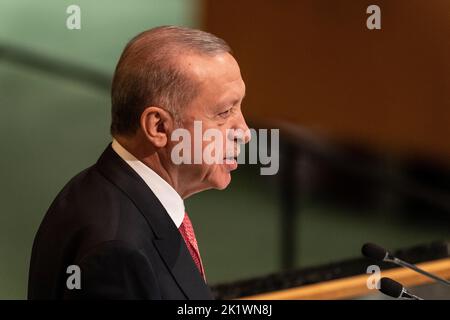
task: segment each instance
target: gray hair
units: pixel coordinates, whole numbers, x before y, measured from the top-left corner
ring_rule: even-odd
[[[178,123],[181,106],[187,105],[198,93],[198,85],[180,67],[175,58],[185,54],[215,55],[222,53],[231,53],[231,49],[225,41],[211,34],[204,31],[174,26],[162,26],[145,31],[133,38],[126,46],[119,60],[113,77],[111,93],[112,111],[111,135],[125,135],[134,134],[139,127],[140,117],[145,108],[152,105],[161,107],[170,112]]]

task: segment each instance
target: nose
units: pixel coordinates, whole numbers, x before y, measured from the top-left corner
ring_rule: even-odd
[[[235,133],[233,139],[234,141],[235,139],[237,143],[241,144],[245,144],[249,142],[251,138],[251,133],[245,120],[244,116],[241,111],[240,111],[236,121],[234,128]]]

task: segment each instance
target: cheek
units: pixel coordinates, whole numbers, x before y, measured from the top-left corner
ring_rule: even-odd
[[[224,165],[220,164],[210,164],[202,163],[202,169],[205,174],[205,181],[208,187],[221,190],[227,187],[231,181],[231,175]],[[203,150],[206,150],[207,146],[212,143],[214,152],[211,156],[218,157],[221,159],[226,155],[227,139],[225,130],[221,127],[221,143],[217,144],[210,141],[202,142]],[[209,154],[209,152],[206,153]]]

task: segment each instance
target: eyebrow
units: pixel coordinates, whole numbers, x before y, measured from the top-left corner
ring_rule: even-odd
[[[233,108],[238,102],[243,101],[243,100],[245,97],[245,92],[242,98],[234,99],[230,102],[232,103],[222,103],[217,105],[216,108],[219,111],[225,107],[227,107],[231,105]]]
[[[232,106],[235,106],[238,102],[242,102],[243,101],[245,97],[245,92],[243,96],[241,97],[243,98],[238,99],[234,99],[232,102]]]

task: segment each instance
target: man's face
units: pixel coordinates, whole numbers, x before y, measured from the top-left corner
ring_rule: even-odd
[[[225,53],[212,56],[206,56],[192,55],[183,61],[184,66],[199,86],[198,96],[182,111],[182,127],[188,130],[191,135],[191,148],[194,154],[194,144],[202,145],[204,150],[214,139],[210,141],[194,141],[196,137],[194,130],[194,121],[201,121],[202,134],[209,129],[215,129],[221,132],[222,144],[213,144],[221,150],[214,150],[212,154],[220,156],[223,163],[206,164],[202,157],[202,164],[182,164],[179,169],[179,178],[185,184],[190,184],[191,194],[210,188],[223,189],[230,183],[231,179],[230,171],[237,169],[237,162],[224,159],[231,154],[237,157],[239,148],[238,143],[246,143],[249,139],[249,131],[241,110],[241,104],[245,94],[245,85],[241,76],[239,67],[232,55]],[[237,130],[247,133],[239,137],[233,134]]]

